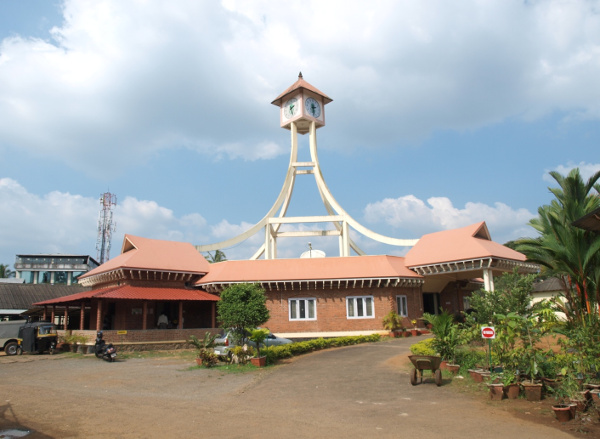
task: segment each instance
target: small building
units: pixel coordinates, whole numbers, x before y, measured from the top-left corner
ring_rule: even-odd
[[[143,238],[130,235],[125,235],[120,255],[83,275],[79,279],[80,284],[92,289],[80,293],[40,302],[34,305],[44,307],[53,320],[57,313],[64,312],[67,316],[77,309],[78,317],[78,330],[143,330],[158,329],[158,317],[164,314],[168,321],[167,327],[174,329],[197,328],[216,328],[216,314],[215,303],[218,297],[192,287],[194,283],[208,272],[209,264],[206,260],[191,244]]]
[[[89,271],[98,267],[100,265],[90,256],[84,255],[42,254],[22,254],[16,256],[16,260],[14,265],[15,273],[17,279],[24,279],[24,282],[30,284],[55,284],[70,285],[78,283],[80,277]]]

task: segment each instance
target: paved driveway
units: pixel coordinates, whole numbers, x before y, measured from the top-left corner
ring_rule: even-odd
[[[131,438],[189,438],[208,437],[241,438],[365,438],[432,437],[457,438],[563,438],[571,436],[549,427],[515,418],[505,411],[485,402],[435,385],[432,381],[414,387],[410,385],[407,372],[399,369],[406,361],[410,339],[396,339],[373,344],[360,345],[308,354],[280,366],[247,374],[226,374],[213,370],[198,369],[188,370],[189,362],[173,359],[134,359],[111,364],[93,358],[73,359],[46,356],[15,359],[0,356],[0,430],[17,426],[36,430],[28,438],[110,437]]]

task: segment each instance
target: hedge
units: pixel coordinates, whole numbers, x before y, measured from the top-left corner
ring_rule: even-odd
[[[338,347],[370,342],[379,342],[381,338],[379,334],[364,336],[354,336],[331,338],[326,339],[322,338],[271,347],[264,347],[260,349],[261,354],[266,356],[268,362],[272,363],[279,359],[288,358],[305,353],[334,347]]]

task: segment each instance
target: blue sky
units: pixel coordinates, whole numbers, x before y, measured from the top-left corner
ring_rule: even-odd
[[[16,253],[76,253],[96,255],[98,197],[107,190],[118,196],[111,256],[118,255],[124,234],[207,244],[231,238],[260,220],[273,204],[283,182],[289,159],[290,132],[279,128],[278,109],[269,103],[297,79],[298,73],[334,100],[325,108],[327,125],[318,131],[319,158],[327,185],[346,211],[370,230],[396,238],[418,238],[424,234],[486,220],[493,239],[499,242],[534,234],[527,224],[539,206],[550,202],[548,171],[580,168],[585,177],[600,169],[600,1],[372,1],[317,1],[291,2],[226,0],[212,1],[0,0],[0,263],[13,264]],[[325,213],[311,176],[297,182],[289,215],[316,215]],[[383,246],[355,234],[354,239],[369,254],[403,254],[407,249]],[[262,235],[224,251],[231,258],[248,258],[260,244]],[[279,257],[296,257],[306,249],[308,240],[281,240]],[[324,239],[312,245],[334,256],[337,242]],[[307,136],[301,137],[301,158],[308,159]]]

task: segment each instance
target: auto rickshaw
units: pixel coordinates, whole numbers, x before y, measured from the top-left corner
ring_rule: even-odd
[[[55,353],[56,349],[58,336],[56,327],[53,323],[41,321],[42,322],[33,322],[27,323],[20,327],[19,332],[19,339],[21,339],[21,351],[43,353],[47,350],[51,355]]]

